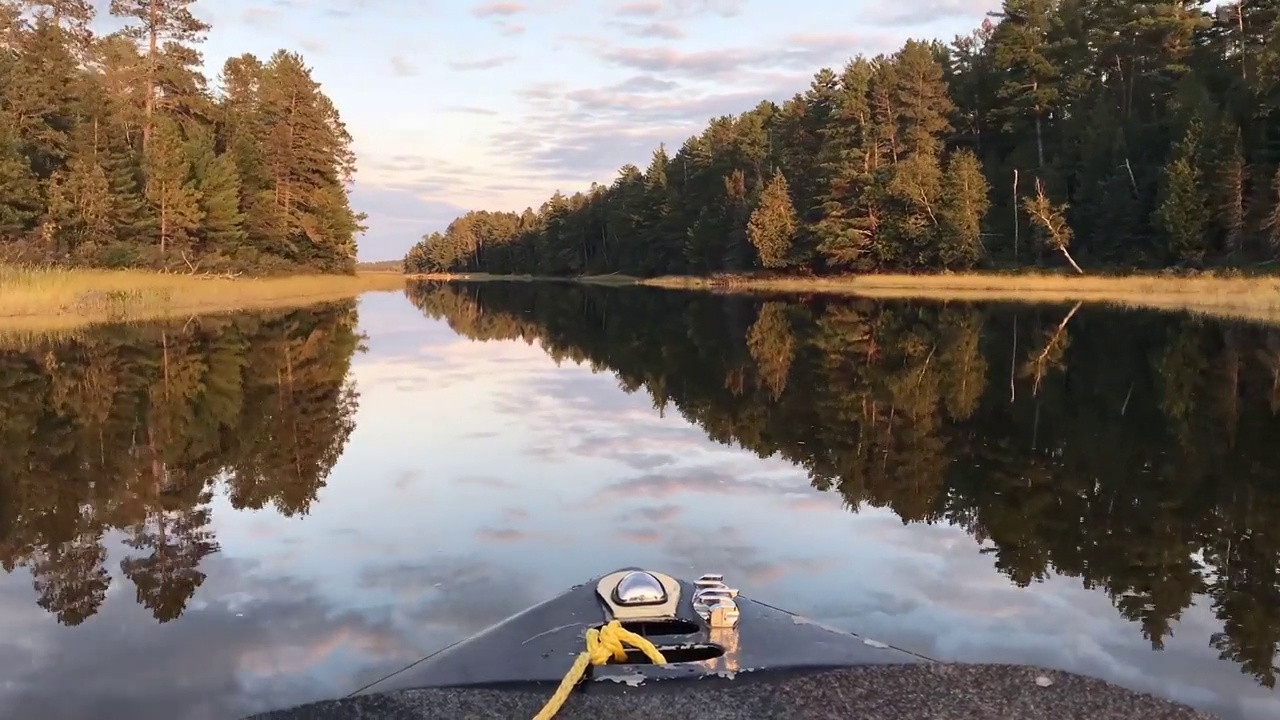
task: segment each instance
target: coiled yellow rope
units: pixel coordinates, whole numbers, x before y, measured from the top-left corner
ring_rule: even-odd
[[[612,658],[618,661],[626,660],[625,643],[639,649],[655,664],[665,664],[666,660],[659,650],[647,639],[623,628],[618,620],[614,620],[599,629],[589,628],[586,635],[586,650],[580,653],[555,692],[533,720],[550,720],[566,702],[570,693],[583,676],[589,665],[605,665]]]

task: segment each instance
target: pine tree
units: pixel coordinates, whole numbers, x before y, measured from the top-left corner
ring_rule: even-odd
[[[727,230],[723,236],[724,254],[719,265],[732,272],[741,272],[750,265],[750,241],[747,235],[747,227],[750,217],[750,207],[746,183],[746,174],[741,170],[734,170],[724,181],[724,206],[721,214],[722,224]]]
[[[918,41],[908,41],[895,56],[895,71],[892,76],[895,111],[902,154],[927,156],[936,162],[946,137],[953,129],[949,119],[955,110],[944,76],[944,72],[933,47]]]
[[[22,7],[14,0],[0,0],[0,46],[8,48],[16,45],[16,41],[23,27]],[[0,53],[0,58],[5,58],[7,53]]]
[[[143,190],[140,159],[133,149],[118,136],[112,135],[96,153],[97,159],[107,178],[111,196],[110,221],[117,239],[122,245],[135,248],[155,242],[155,220]]]
[[[260,249],[283,257],[299,265],[348,272],[354,270],[354,235],[363,230],[362,217],[351,209],[345,189],[354,171],[351,140],[334,106],[322,93],[299,55],[279,50],[260,71],[255,118],[252,127],[257,135],[266,187],[258,191],[245,211],[251,242]]]
[[[62,231],[62,241],[68,254],[75,255],[93,252],[110,241],[114,229],[111,224],[112,200],[108,178],[101,167],[91,159],[80,156],[72,159],[65,177],[65,196],[68,206],[65,210]]]
[[[17,142],[22,146],[34,174],[42,180],[64,167],[71,148],[71,135],[80,106],[80,85],[76,61],[70,53],[65,34],[51,19],[42,16],[20,39],[19,51],[3,83],[4,107],[10,120],[15,122]]]
[[[1168,255],[1175,262],[1196,266],[1202,264],[1206,251],[1207,209],[1202,188],[1202,178],[1197,161],[1201,130],[1198,122],[1191,125],[1166,169],[1161,202],[1155,213],[1155,221],[1164,233]]]
[[[1239,127],[1232,122],[1220,122],[1219,135],[1226,135],[1226,141],[1220,153],[1212,186],[1216,196],[1214,206],[1217,223],[1223,235],[1223,248],[1228,257],[1235,256],[1244,250],[1246,231],[1245,189],[1248,182],[1247,168],[1242,150]]]
[[[653,153],[650,164],[644,174],[644,191],[641,215],[644,219],[637,229],[639,233],[637,240],[645,250],[640,268],[641,274],[648,275],[658,274],[665,260],[670,263],[674,242],[669,232],[670,215],[672,211],[670,189],[668,183],[669,158],[664,147],[660,146]]]
[[[172,245],[188,243],[201,220],[200,198],[192,178],[191,165],[184,152],[185,148],[179,128],[175,122],[163,118],[154,124],[154,134],[146,155],[146,195],[157,223],[159,250],[163,256]]]
[[[1045,145],[1046,121],[1059,100],[1058,83],[1060,71],[1050,56],[1051,3],[1047,0],[1004,0],[1002,11],[1003,19],[995,28],[989,44],[994,70],[1002,80],[996,92],[999,103],[992,114],[1007,132],[1019,132],[1021,127],[1030,126],[1034,135],[1035,155],[1035,168],[1043,169],[1047,162]]]
[[[146,60],[143,89],[144,105],[144,122],[142,132],[142,144],[144,150],[148,149],[155,122],[155,111],[161,64],[160,52],[166,40],[178,43],[200,43],[211,25],[194,17],[189,8],[196,0],[111,0],[109,12],[114,16],[133,18],[138,22],[125,28],[124,35],[136,40],[146,41]]]
[[[953,154],[949,160],[943,184],[943,193],[940,212],[942,223],[942,235],[940,239],[939,258],[943,266],[954,269],[968,269],[977,264],[984,254],[981,237],[983,220],[989,207],[988,186],[979,161],[973,153],[967,150],[962,150]]]
[[[40,221],[37,236],[43,250],[50,256],[60,259],[65,256],[65,248],[59,239],[68,231],[74,212],[74,204],[68,193],[62,171],[55,171],[48,179],[45,189],[45,211]]]
[[[1280,168],[1278,168],[1272,181],[1270,196],[1271,206],[1263,224],[1266,242],[1274,258],[1280,258]]]
[[[184,147],[185,155],[190,158],[194,188],[199,198],[201,221],[196,231],[200,252],[215,252],[231,258],[241,250],[246,236],[243,228],[244,216],[239,207],[241,190],[239,177],[234,160],[229,154],[218,155],[215,151],[213,135],[206,130],[197,129]]]
[[[15,126],[5,112],[0,109],[0,243],[14,240],[43,212],[39,191],[39,184],[19,146],[14,130]],[[4,245],[0,244],[0,255]]]
[[[170,246],[181,242],[183,258],[206,255],[256,271],[288,267],[337,272],[355,271],[355,238],[367,217],[351,209],[349,193],[355,167],[350,137],[335,108],[298,55],[280,51],[268,66],[247,55],[226,62],[223,92],[216,97],[199,68],[203,59],[189,44],[199,42],[208,26],[190,14],[191,0],[114,0],[112,13],[137,20],[123,32],[95,38],[89,28],[95,6],[86,0],[0,0],[0,241],[4,258],[122,266],[174,264]]]
[[[892,261],[907,267],[921,267],[933,261],[938,237],[943,228],[940,213],[942,208],[943,176],[936,154],[909,154],[891,168],[887,190],[895,211],[885,228],[885,239],[891,243]]]
[[[24,7],[38,18],[47,19],[69,35],[78,51],[83,52],[87,50],[93,36],[90,26],[96,14],[96,10],[90,0],[20,0],[20,5]]]
[[[750,243],[756,248],[760,266],[771,269],[787,268],[794,263],[791,256],[798,220],[790,196],[788,184],[781,171],[776,171],[761,195],[759,203],[751,215],[746,229]]]
[[[872,134],[872,113],[869,96],[873,67],[865,58],[858,58],[848,64],[840,80],[840,99],[832,121],[824,130],[823,154],[820,161],[821,173],[818,218],[813,229],[818,241],[817,249],[826,265],[831,268],[848,269],[857,266],[866,256],[871,239],[871,231],[862,227],[859,218],[872,178],[871,172],[875,150],[869,145]]]

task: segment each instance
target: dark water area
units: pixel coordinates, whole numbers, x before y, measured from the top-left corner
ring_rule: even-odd
[[[0,717],[219,719],[344,694],[590,576],[631,564],[684,576],[717,571],[752,597],[937,658],[1034,664],[1093,675],[1241,720],[1280,717],[1276,680],[1280,621],[1280,328],[1102,308],[739,296],[535,283],[426,284],[309,310],[92,330],[70,339],[0,346],[0,625]]]

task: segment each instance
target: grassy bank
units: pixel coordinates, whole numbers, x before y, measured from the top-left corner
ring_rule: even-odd
[[[545,278],[529,275],[497,275],[486,273],[419,273],[405,275],[408,280],[437,281],[441,282],[464,281],[469,282],[480,281],[503,281],[564,280],[564,278]]]
[[[360,273],[354,276],[304,275],[270,278],[230,278],[134,271],[31,269],[0,266],[0,332],[47,332],[72,329],[98,323],[152,320],[231,311],[294,307],[352,297],[367,291],[401,289],[405,276],[391,273]]]
[[[1280,322],[1280,277],[1264,276],[1251,277],[1150,275],[1108,276],[1020,273],[992,274],[977,273],[941,275],[859,275],[832,277],[778,277],[728,276],[711,278],[665,277],[644,280],[640,283],[657,287],[746,292],[785,292],[851,295],[867,297],[1044,303],[1073,302],[1102,303],[1132,308],[1195,312],[1212,316]]]
[[[616,275],[569,278],[539,278],[535,276],[505,276],[482,274],[443,274],[414,276],[424,279],[445,281],[552,280],[618,285],[637,284],[673,289],[694,289],[720,292],[829,294],[881,298],[1034,303],[1089,302],[1132,308],[1193,312],[1216,317],[1280,322],[1280,276],[1235,277],[1206,275],[1182,276],[1163,274],[1101,276],[1020,272],[922,275],[858,275],[823,277],[732,275],[709,277],[670,276],[646,279]]]
[[[447,282],[484,282],[493,281],[516,282],[553,282],[624,286],[640,284],[647,282],[635,277],[617,274],[575,276],[577,277],[541,276],[525,274],[519,275],[503,275],[484,273],[427,273],[406,275],[407,279],[416,280]]]

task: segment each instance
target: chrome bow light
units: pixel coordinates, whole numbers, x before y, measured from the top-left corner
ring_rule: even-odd
[[[661,582],[652,574],[645,571],[638,570],[629,572],[618,581],[613,594],[616,602],[620,605],[626,606],[647,605],[662,603],[667,600],[667,593]]]
[[[620,621],[639,621],[668,620],[675,617],[681,598],[681,586],[677,580],[660,572],[632,569],[616,571],[605,576],[598,581],[596,591],[609,616]]]

